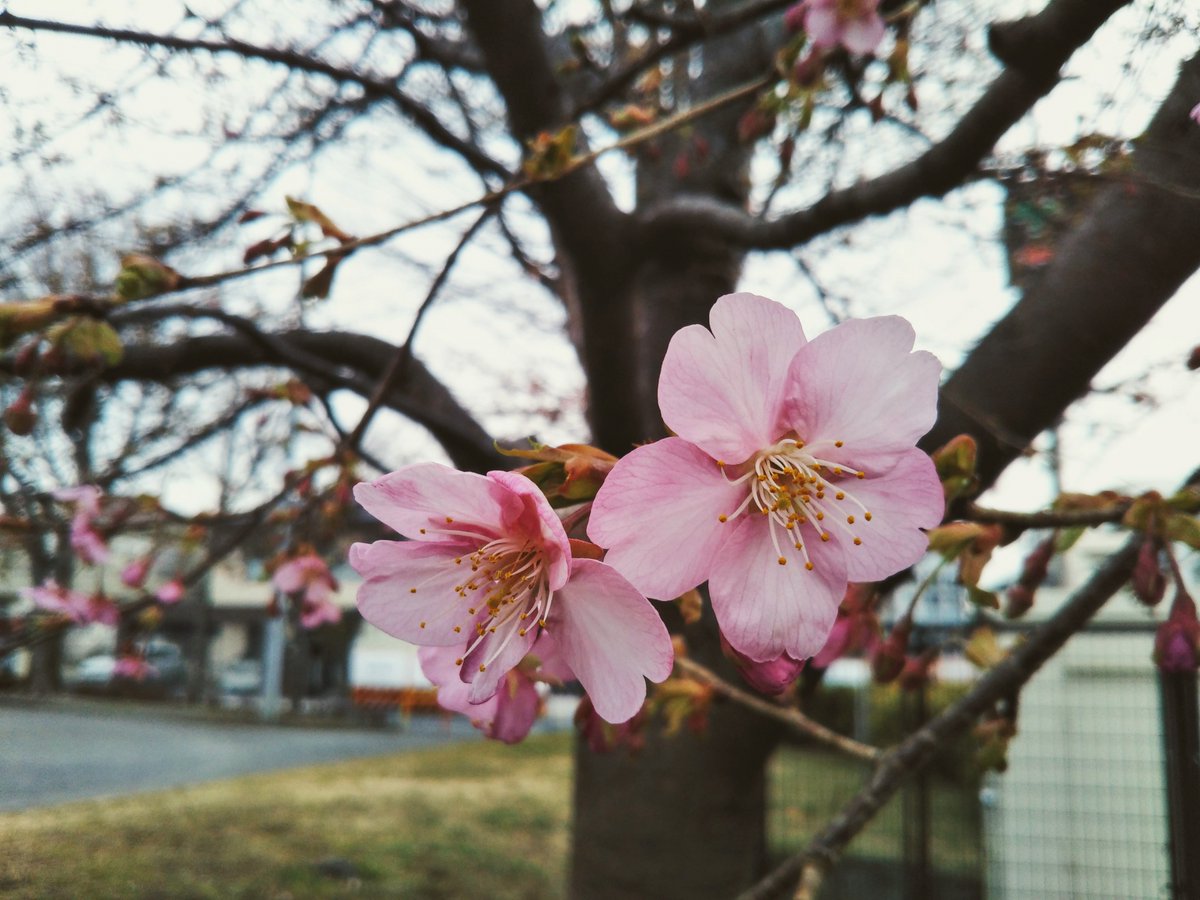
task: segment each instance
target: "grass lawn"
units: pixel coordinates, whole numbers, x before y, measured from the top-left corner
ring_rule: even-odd
[[[18,898],[104,898],[109,897],[212,898],[403,897],[412,900],[483,898],[530,900],[562,897],[569,830],[570,778],[569,735],[536,737],[515,748],[487,742],[248,777],[134,797],[90,801],[0,816],[0,896]],[[335,871],[323,875],[316,864],[329,860],[346,861],[328,867]]]
[[[0,816],[0,896],[16,898],[239,898],[402,897],[408,900],[539,900],[562,897],[569,835],[570,735],[537,736],[514,748],[485,741],[381,758],[297,769],[124,798],[95,800]],[[864,774],[861,764],[819,751],[784,748],[772,762],[770,835],[775,853],[798,849],[860,787]],[[935,779],[932,795],[934,864],[941,870],[966,875],[979,872],[979,811],[971,791]],[[895,800],[851,846],[848,859],[897,860],[900,855],[901,804]]]

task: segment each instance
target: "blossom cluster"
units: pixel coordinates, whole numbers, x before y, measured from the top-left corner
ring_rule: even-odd
[[[914,332],[907,322],[894,316],[845,322],[809,342],[795,314],[777,302],[744,293],[720,297],[710,313],[711,330],[695,324],[674,335],[663,362],[658,393],[661,414],[674,436],[637,448],[610,468],[591,505],[586,541],[571,539],[548,499],[528,477],[499,470],[480,476],[433,464],[414,464],[354,489],[358,503],[405,539],[354,544],[349,561],[364,579],[358,595],[359,610],[382,631],[421,646],[420,660],[444,707],[467,714],[492,737],[509,741],[521,739],[538,712],[536,681],[579,680],[599,718],[619,725],[638,715],[646,695],[645,679],[661,683],[673,670],[673,643],[649,599],[673,600],[706,581],[722,639],[748,680],[765,691],[781,690],[830,639],[848,583],[880,580],[916,562],[928,547],[925,531],[942,520],[943,490],[932,460],[914,445],[934,422],[940,365],[931,354],[913,351]],[[841,647],[851,641],[849,619],[833,641]]]

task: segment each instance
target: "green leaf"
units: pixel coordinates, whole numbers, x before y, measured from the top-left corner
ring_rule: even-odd
[[[998,595],[994,592],[985,590],[975,586],[967,586],[967,595],[969,600],[974,604],[982,608],[986,608],[996,610],[1000,608],[1000,600]]]
[[[1055,538],[1055,553],[1063,553],[1071,549],[1087,530],[1087,526],[1076,526],[1059,530]]]

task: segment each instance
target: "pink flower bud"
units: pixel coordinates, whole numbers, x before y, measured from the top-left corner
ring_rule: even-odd
[[[1162,600],[1168,582],[1159,563],[1159,542],[1153,538],[1147,537],[1140,550],[1131,579],[1131,585],[1133,592],[1139,601],[1148,606],[1153,606]]]
[[[176,603],[182,598],[185,592],[185,586],[180,578],[176,578],[159,587],[155,593],[155,596],[161,603],[169,605]]]
[[[1155,639],[1154,659],[1161,671],[1170,673],[1181,672],[1196,672],[1200,667],[1200,623],[1193,598],[1181,589],[1176,596],[1168,619],[1159,628]]]
[[[800,675],[806,665],[806,660],[796,660],[785,653],[776,659],[768,662],[757,662],[742,654],[730,645],[722,634],[721,645],[724,655],[732,661],[745,681],[756,690],[764,694],[779,695],[788,689]]]
[[[1021,618],[1033,607],[1035,598],[1034,592],[1028,587],[1019,583],[1008,590],[1006,594],[1007,604],[1003,614],[1010,619]]]
[[[16,436],[27,436],[31,434],[37,422],[37,414],[33,406],[34,393],[31,386],[27,386],[4,412],[3,416],[6,427]]]
[[[128,587],[135,589],[142,589],[149,570],[151,562],[149,556],[134,561],[125,566],[120,575],[121,582]]]
[[[916,657],[906,658],[904,666],[898,678],[898,682],[902,690],[913,691],[920,689],[931,681],[933,664],[937,657],[937,648],[932,648]]]
[[[877,683],[884,684],[894,681],[901,673],[905,667],[907,651],[912,625],[911,619],[907,615],[894,625],[892,631],[877,649],[872,659],[872,669],[874,678]]]

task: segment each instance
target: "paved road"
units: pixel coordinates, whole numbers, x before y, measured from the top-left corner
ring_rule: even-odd
[[[251,773],[357,757],[380,755],[479,737],[477,732],[460,716],[448,721],[440,717],[416,718],[402,731],[337,730],[216,723],[155,715],[144,710],[123,710],[98,704],[92,709],[0,705],[0,812],[96,797],[154,790]]]

